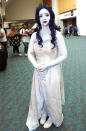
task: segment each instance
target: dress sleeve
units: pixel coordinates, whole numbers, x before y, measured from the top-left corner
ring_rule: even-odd
[[[28,52],[33,54],[34,52],[34,44],[36,40],[36,32],[32,34],[29,45]]]
[[[64,39],[61,33],[62,32],[56,32],[57,42],[57,46],[59,50],[59,55],[63,55],[61,56],[67,55],[67,50]]]

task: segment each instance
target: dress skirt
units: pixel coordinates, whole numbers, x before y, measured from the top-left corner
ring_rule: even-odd
[[[62,110],[62,104],[66,103],[65,102],[64,93],[64,89],[63,76],[61,70],[61,65],[59,64],[60,65],[55,65],[47,68],[44,72],[40,73],[36,68],[34,71],[32,83],[31,95],[29,109],[28,115],[26,123],[27,126],[31,131],[35,129],[39,126],[39,120],[41,116],[41,113],[43,109],[44,103],[46,106],[46,108],[48,113],[52,120],[54,125],[57,127],[59,127],[62,123],[63,119]]]

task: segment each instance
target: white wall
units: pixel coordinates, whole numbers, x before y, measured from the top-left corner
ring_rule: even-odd
[[[58,10],[58,0],[52,0],[52,8],[55,14],[55,22],[58,26],[62,27],[63,25],[63,21],[59,19]]]
[[[42,3],[42,0],[13,0],[10,2],[11,3],[7,5],[6,10],[6,21],[17,20],[34,19],[35,15],[35,11],[37,6]]]
[[[58,24],[58,0],[52,0],[52,8],[55,14],[55,23]]]
[[[86,0],[77,0],[77,25],[79,29],[79,35],[81,35],[86,36]]]
[[[64,19],[73,18],[77,16],[77,10],[73,10],[73,15],[71,15],[71,11],[69,11],[59,15],[59,19]]]

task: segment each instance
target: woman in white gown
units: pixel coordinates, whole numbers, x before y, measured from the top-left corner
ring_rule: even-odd
[[[31,97],[30,102],[28,115],[26,123],[26,125],[29,129],[31,131],[36,129],[39,125],[39,121],[40,119],[40,124],[42,124],[44,128],[49,128],[53,124],[57,127],[59,127],[62,123],[63,119],[62,108],[62,103],[63,105],[65,101],[64,96],[64,89],[63,78],[61,70],[61,64],[67,57],[67,51],[64,40],[62,35],[58,30],[57,32],[57,27],[54,22],[55,18],[54,12],[53,12],[51,8],[47,6],[41,5],[36,10],[36,21],[38,25],[38,31],[32,34],[29,46],[28,53],[28,57],[34,67],[34,72],[32,82]]]

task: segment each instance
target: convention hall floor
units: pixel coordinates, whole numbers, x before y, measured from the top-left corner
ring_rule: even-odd
[[[31,86],[31,82],[33,70],[32,66],[28,60],[24,55],[20,57],[21,56],[13,56],[12,53],[12,49],[11,46],[8,50],[9,54],[7,68],[4,72],[0,72],[0,131],[28,131],[28,130],[25,124],[27,116],[30,96]],[[63,63],[63,70],[65,89],[65,97],[66,101],[64,106],[63,107],[64,120],[62,125],[58,128],[57,128],[53,125],[52,127],[48,129],[43,129],[41,125],[36,131],[86,131],[86,37],[73,37],[69,39],[64,38],[67,46],[68,52],[68,56],[67,60]],[[23,55],[23,45],[21,45],[20,50]]]

